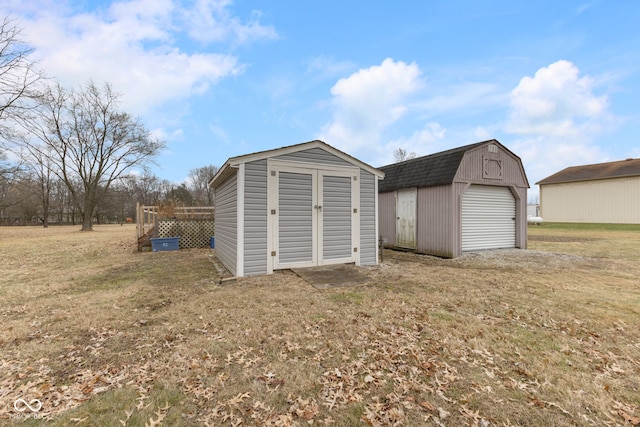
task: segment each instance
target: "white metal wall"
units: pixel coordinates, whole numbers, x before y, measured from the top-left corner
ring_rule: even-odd
[[[477,185],[470,185],[462,197],[462,251],[469,251],[486,249],[509,248],[516,247],[516,211],[515,200],[509,188],[504,187]]]

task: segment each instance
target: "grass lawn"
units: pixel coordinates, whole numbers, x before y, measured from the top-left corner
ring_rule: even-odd
[[[529,250],[466,256],[452,260],[385,250],[382,265],[361,269],[371,278],[366,285],[324,290],[315,289],[289,271],[218,284],[209,249],[135,253],[135,225],[97,226],[95,232],[81,233],[74,227],[0,227],[0,424],[68,426],[241,425],[422,426],[640,426],[640,228],[548,224],[529,227]],[[19,399],[43,406],[37,413],[14,402]]]

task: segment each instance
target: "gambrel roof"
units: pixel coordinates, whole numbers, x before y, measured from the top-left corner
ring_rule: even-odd
[[[512,153],[496,140],[492,139],[417,158],[377,168],[385,173],[385,179],[379,183],[379,192],[388,192],[404,188],[421,187],[428,187],[452,184],[465,153],[486,144],[494,144],[498,145],[507,152]]]
[[[629,159],[618,161],[580,166],[569,167],[546,178],[536,183],[538,185],[562,183],[626,177],[640,176],[640,158],[636,159]]]

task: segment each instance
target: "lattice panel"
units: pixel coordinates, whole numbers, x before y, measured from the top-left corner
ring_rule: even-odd
[[[181,249],[186,248],[204,248],[210,246],[210,237],[214,236],[214,220],[182,219],[178,220],[173,219],[169,220],[158,220],[158,237],[180,237],[179,246]]]

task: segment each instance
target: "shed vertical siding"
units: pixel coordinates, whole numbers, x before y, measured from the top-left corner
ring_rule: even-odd
[[[554,184],[546,184],[540,185],[540,192],[541,214],[545,221],[558,222],[616,223],[640,224],[640,177],[626,177],[621,178]]]
[[[280,171],[278,185],[278,238],[279,242],[278,255],[280,263],[312,262],[314,258],[313,240],[312,236],[314,232],[313,211],[313,180],[311,174],[287,172]]]
[[[454,251],[454,257],[462,254],[462,241],[461,220],[462,210],[461,203],[464,192],[469,184],[475,184],[508,187],[514,196],[516,217],[516,248],[527,248],[527,220],[526,209],[528,184],[524,170],[519,159],[496,144],[486,144],[465,153],[454,179],[456,186],[454,187],[457,221],[455,233],[456,239]],[[491,168],[486,167],[486,161],[500,161],[500,176],[493,174]],[[490,146],[496,147],[497,150],[491,149]]]
[[[526,249],[528,241],[527,205],[527,186],[521,187],[512,187],[511,189],[516,201],[516,247],[522,249]]]
[[[378,194],[378,210],[379,232],[386,246],[391,246],[395,245],[396,239],[396,191],[392,191]]]
[[[373,265],[377,264],[377,257],[376,214],[376,189],[375,182],[376,178],[373,174],[361,169],[359,178],[360,182],[360,259],[361,265]]]
[[[453,181],[465,181],[488,185],[496,185],[528,186],[524,172],[520,161],[509,153],[504,151],[498,146],[494,144],[487,144],[466,152],[461,162],[455,177]],[[500,177],[491,174],[487,174],[488,170],[485,170],[485,160],[491,160],[500,161],[501,167],[501,173]],[[488,150],[490,145],[497,147],[497,152],[492,152]]]
[[[453,200],[452,187],[447,185],[433,187],[419,188],[417,196],[417,251],[423,253],[428,253],[434,255],[445,257],[451,257],[455,256],[452,236],[454,232],[455,213]]]
[[[345,176],[322,176],[322,208],[321,212],[322,218],[322,261],[334,259],[348,258],[352,256],[352,208],[351,177]]]
[[[215,195],[216,204],[215,217],[216,249],[216,255],[223,264],[233,275],[237,275],[237,173],[234,174],[225,180],[220,186],[216,188]]]
[[[268,230],[267,223],[268,218],[267,199],[267,159],[247,163],[245,167],[245,200],[244,221],[245,225],[244,230],[245,239],[244,252],[244,274],[248,276],[267,273],[268,252],[267,245],[267,234]]]

